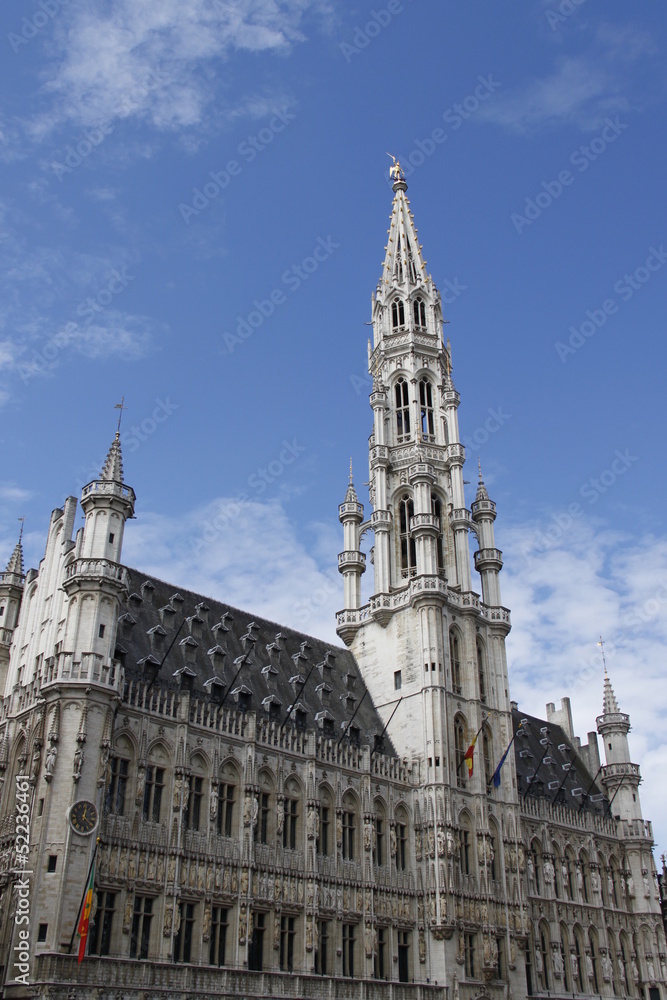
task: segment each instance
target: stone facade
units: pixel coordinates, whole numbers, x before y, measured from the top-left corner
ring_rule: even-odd
[[[499,595],[502,555],[494,541],[495,508],[480,474],[475,501],[466,509],[451,348],[443,344],[441,301],[422,256],[403,178],[397,167],[385,263],[373,300],[374,343],[369,349],[374,425],[369,447],[371,515],[366,521],[351,478],[339,515],[343,526],[341,648],[152,578],[122,564],[123,529],[134,508],[134,492],[125,483],[117,434],[99,478],[82,490],[83,527],[74,534],[76,498],[52,512],[44,560],[25,576],[20,542],[0,580],[0,674],[4,693],[0,723],[0,944],[5,997],[267,996],[468,1000],[573,995],[667,999],[664,934],[649,824],[641,816],[638,767],[630,761],[628,725],[606,676],[597,729],[604,739],[606,765],[600,766],[596,733],[583,746],[573,733],[568,701],[547,707],[547,721],[524,715],[510,699],[505,644],[511,621]],[[95,890],[86,955],[78,964],[78,917],[93,856]],[[362,538],[373,534],[374,595],[361,606]],[[21,917],[29,905],[29,936],[23,939]],[[17,828],[17,816],[29,818],[29,836]],[[473,590],[472,565],[479,575],[481,595]],[[471,565],[470,534],[479,544]],[[27,975],[20,976],[25,939]]]

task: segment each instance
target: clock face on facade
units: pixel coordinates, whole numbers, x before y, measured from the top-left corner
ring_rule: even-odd
[[[96,806],[91,802],[84,800],[80,800],[71,807],[70,814],[70,824],[75,832],[86,835],[91,833],[97,825],[98,819],[98,814]]]

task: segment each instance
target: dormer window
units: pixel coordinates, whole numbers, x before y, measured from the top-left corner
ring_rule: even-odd
[[[409,438],[410,434],[410,426],[409,393],[408,384],[405,378],[400,378],[397,382],[395,386],[396,421],[397,437],[397,442],[401,443]]]
[[[405,326],[405,317],[404,304],[402,300],[394,300],[392,303],[392,329],[397,329]]]
[[[416,298],[413,304],[413,310],[414,322],[416,327],[426,327],[426,319],[425,306],[424,301],[420,298]]]
[[[426,378],[422,378],[419,383],[421,431],[423,439],[434,441],[434,418],[432,388],[430,381]]]

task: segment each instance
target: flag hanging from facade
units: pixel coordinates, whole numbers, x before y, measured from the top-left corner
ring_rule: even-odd
[[[466,763],[468,768],[468,778],[472,777],[474,764],[474,751],[478,734],[476,734],[473,739],[468,749],[465,754],[463,759]]]
[[[78,964],[83,960],[85,953],[89,928],[90,915],[92,907],[95,863],[93,858],[90,870],[90,874],[83,907],[78,928],[78,933],[80,937],[78,956]]]
[[[508,755],[516,734],[514,734],[507,748],[503,754],[492,777],[493,786],[497,788],[500,787],[501,782],[500,771]]]

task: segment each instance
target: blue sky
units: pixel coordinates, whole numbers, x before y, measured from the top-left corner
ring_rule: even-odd
[[[381,0],[373,5],[314,0],[29,1],[8,0],[2,7],[0,277],[0,558],[7,559],[25,515],[27,562],[38,565],[50,510],[96,475],[115,430],[114,404],[126,397],[123,431],[126,478],[138,493],[137,516],[126,534],[126,562],[315,634],[331,637],[342,590],[335,566],[341,538],[337,517],[351,455],[362,496],[371,421],[366,364],[370,296],[379,276],[391,202],[386,151],[401,157],[429,269],[444,297],[472,483],[478,454],[498,510],[497,539],[505,554],[502,597],[514,614],[508,648],[513,694],[531,713],[569,693],[578,733],[592,729],[602,701],[598,634],[606,636],[609,668],[622,708],[633,715],[632,749],[645,774],[644,805],[667,848],[667,811],[659,787],[667,763],[665,654],[667,594],[667,532],[664,513],[664,308],[667,283],[665,10],[658,0],[635,6],[616,2],[451,3],[446,0]]]

